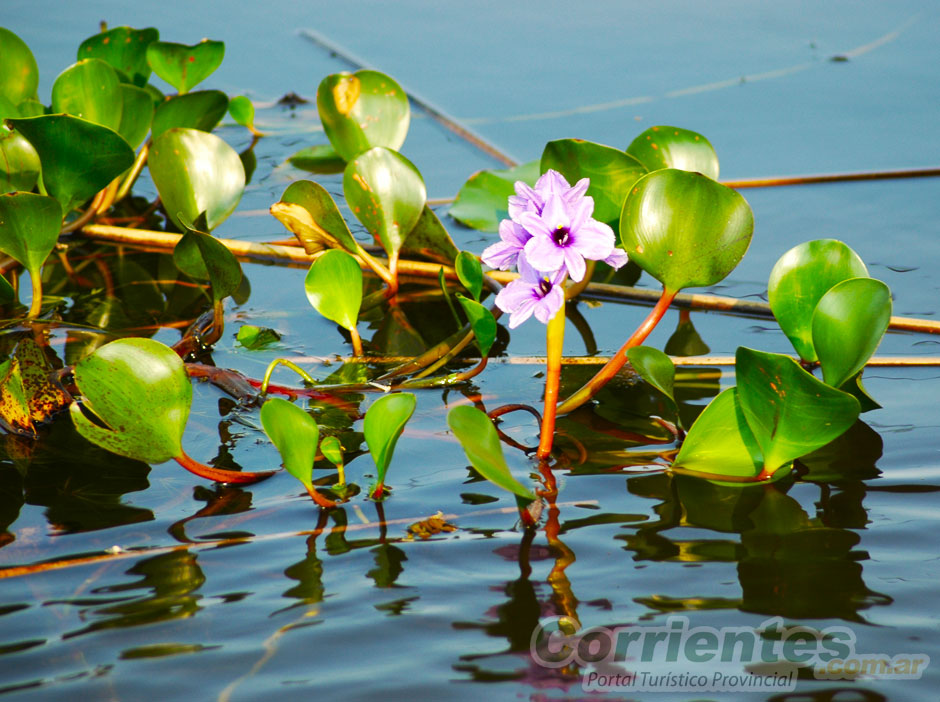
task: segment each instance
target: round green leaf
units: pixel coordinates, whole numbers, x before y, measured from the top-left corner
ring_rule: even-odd
[[[144,89],[131,84],[123,83],[119,86],[122,94],[123,106],[120,123],[117,129],[118,133],[135,149],[142,143],[150,130],[151,124],[154,114],[154,106],[150,94]]]
[[[875,351],[889,325],[892,309],[891,295],[888,286],[881,281],[865,277],[859,277],[837,283],[824,294],[817,305],[812,317],[812,343],[818,355],[824,380],[827,384],[838,388],[863,369],[866,363]]]
[[[312,472],[319,439],[319,428],[314,418],[300,407],[280,398],[269,398],[263,405],[260,412],[261,423],[265,432],[279,451],[285,469],[309,489],[312,485]]]
[[[739,347],[736,354],[736,366],[739,398],[746,420],[762,452],[765,471],[769,473],[797,458],[824,446],[847,430],[858,418],[860,407],[856,398],[824,383],[806,371],[791,357]]]
[[[209,234],[187,227],[187,230],[174,248],[173,259],[177,267],[187,275],[198,280],[209,280],[211,288],[213,300],[217,302],[234,293],[241,284],[243,273],[239,262],[227,247]]]
[[[288,162],[296,168],[319,174],[330,174],[343,172],[346,162],[342,157],[338,155],[332,145],[328,143],[305,148],[297,152],[288,158]]]
[[[249,128],[253,127],[255,113],[254,106],[249,98],[245,96],[238,96],[231,99],[228,106],[228,110],[235,122],[242,126]]]
[[[641,378],[654,387],[675,403],[674,391],[675,371],[675,366],[670,358],[660,350],[647,346],[641,346],[631,347],[627,352],[628,360],[633,368]]]
[[[505,460],[500,440],[493,422],[484,412],[470,405],[460,405],[449,411],[447,418],[448,424],[463,448],[473,468],[482,476],[491,482],[515,495],[531,501],[537,500],[536,494],[513,477]]]
[[[47,192],[57,199],[66,213],[95,194],[132,165],[135,157],[133,150],[121,136],[112,130],[71,115],[44,115],[37,117],[7,120],[10,124],[28,140],[38,153],[42,166],[42,181]]]
[[[405,140],[409,126],[410,112],[408,97],[400,85],[387,75],[374,70],[360,70],[353,74],[341,73],[330,75],[322,80],[317,90],[317,107],[325,133],[338,154],[348,162],[370,148],[380,146],[395,150],[399,149]]]
[[[672,168],[701,173],[709,178],[717,180],[719,176],[719,165],[716,152],[708,140],[700,134],[689,130],[668,126],[655,126],[646,130],[634,139],[625,151],[638,160],[650,171],[666,168]]]
[[[346,329],[350,330],[356,327],[362,299],[362,272],[360,266],[352,256],[342,250],[334,249],[325,252],[313,262],[306,276],[304,284],[307,297],[313,307],[322,315]]]
[[[647,172],[647,168],[631,155],[608,146],[578,139],[563,139],[547,143],[543,152],[540,165],[542,174],[550,168],[560,172],[572,186],[585,176],[591,180],[586,194],[594,199],[593,218],[614,226],[621,215],[624,200],[634,183]]]
[[[280,201],[271,207],[271,212],[286,228],[296,235],[309,255],[329,248],[342,248],[351,253],[355,253],[358,247],[343,217],[340,213],[331,195],[322,185],[311,181],[301,180],[293,183],[285,190]]]
[[[688,470],[726,476],[755,477],[760,474],[762,465],[760,448],[744,417],[738,396],[738,388],[727,388],[711,401],[694,422],[686,437],[674,462],[675,466]]]
[[[136,87],[143,87],[147,82],[151,73],[146,54],[148,45],[159,39],[159,32],[156,28],[135,29],[125,26],[120,26],[95,35],[82,42],[77,53],[77,60],[92,58],[104,60],[114,68],[122,72]]]
[[[460,252],[450,235],[435,212],[426,203],[417,222],[408,234],[400,250],[400,254],[405,257],[423,258],[448,265],[452,265]]]
[[[454,265],[458,278],[463,286],[470,292],[474,300],[479,302],[482,291],[483,276],[481,264],[474,254],[466,251],[461,251],[457,256],[454,262]]]
[[[20,133],[12,132],[0,127],[0,192],[21,191],[30,191],[37,183],[40,172],[40,158],[32,146]]]
[[[32,275],[36,275],[56,244],[62,224],[62,210],[58,202],[52,197],[23,192],[0,195],[0,250],[22,264]]]
[[[52,89],[52,112],[72,114],[118,132],[123,108],[123,94],[120,88],[120,81],[116,72],[108,63],[99,59],[87,59],[75,63],[60,74],[56,79]]]
[[[190,408],[192,389],[182,361],[174,351],[159,342],[144,338],[125,338],[108,343],[77,363],[74,370],[75,381],[84,400],[83,407],[96,416],[104,426],[89,419],[75,401],[70,407],[71,416],[78,432],[94,443],[117,454],[150,463],[160,463],[182,455],[182,438]]]
[[[262,350],[275,344],[281,339],[281,335],[276,330],[265,327],[259,327],[255,325],[245,324],[239,328],[236,338],[237,342],[242,346],[250,350]]]
[[[382,147],[375,147],[360,154],[345,167],[343,182],[344,194],[348,204],[357,218],[376,239],[380,241],[389,256],[401,249],[405,239],[420,219],[426,200],[426,189],[421,175],[412,163],[398,153]]]
[[[483,357],[487,356],[495,340],[497,331],[497,323],[491,311],[483,305],[458,293],[456,297],[466,314]]]
[[[185,229],[177,216],[180,212],[187,221],[195,221],[200,214],[206,212],[208,228],[213,230],[235,210],[245,187],[244,169],[238,154],[223,140],[211,133],[189,128],[171,128],[153,140],[148,162],[151,175],[168,215],[180,229]]]
[[[646,175],[637,181],[624,202],[620,225],[620,234],[623,247],[633,261],[664,285],[665,290],[673,292],[689,287],[708,286],[719,282],[733,270],[748,248],[753,230],[753,214],[746,200],[735,191],[700,174],[676,169],[662,169]]]
[[[533,187],[540,174],[540,161],[533,161],[510,169],[478,171],[471,176],[460,189],[449,211],[451,217],[468,227],[485,231],[497,231],[501,220],[508,218],[507,202],[509,197],[515,195],[515,182],[522,181]]]
[[[228,98],[223,92],[216,90],[206,90],[175,96],[163,102],[157,107],[153,117],[152,135],[154,139],[167,130],[176,127],[196,129],[210,133],[219,123],[225,114],[229,104]]]
[[[186,93],[216,70],[223,60],[225,48],[224,42],[205,39],[197,44],[190,46],[175,43],[155,41],[148,45],[146,53],[148,64],[158,76],[171,85],[181,94]]]
[[[25,42],[14,33],[6,28],[0,27],[0,95],[14,105],[36,96],[39,77],[38,67],[31,51]]]
[[[399,438],[407,422],[414,412],[416,405],[416,396],[410,393],[385,394],[375,401],[368,409],[363,424],[363,430],[366,442],[377,469],[377,484],[384,484],[385,476]]]
[[[790,340],[800,357],[806,361],[817,361],[818,357],[812,341],[812,318],[817,305],[825,293],[836,284],[848,279],[868,276],[867,268],[859,256],[843,242],[830,238],[801,243],[788,251],[774,264],[768,283],[768,299],[772,310],[782,330]]]

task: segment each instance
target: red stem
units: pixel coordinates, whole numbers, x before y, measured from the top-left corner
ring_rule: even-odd
[[[258,482],[274,474],[275,471],[251,472],[230,471],[216,468],[200,463],[183,452],[175,460],[188,471],[200,477],[222,483],[239,484],[249,484]]]

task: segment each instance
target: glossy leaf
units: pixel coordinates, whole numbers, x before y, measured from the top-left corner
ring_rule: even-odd
[[[384,395],[375,401],[368,409],[363,424],[364,436],[377,470],[376,478],[378,487],[384,485],[386,472],[391,461],[398,440],[407,422],[414,412],[416,405],[416,396],[410,393],[393,393]]]
[[[458,293],[456,297],[466,314],[483,357],[487,356],[495,340],[497,331],[497,323],[491,311],[483,305]]]
[[[135,29],[125,26],[120,26],[95,35],[82,42],[77,53],[77,60],[92,58],[104,60],[114,68],[120,71],[136,86],[143,87],[149,79],[151,72],[146,55],[149,44],[159,39],[159,32],[156,28]]]
[[[173,253],[173,260],[177,267],[187,275],[198,280],[207,280],[210,284],[213,300],[217,302],[234,293],[241,284],[243,274],[240,264],[231,251],[222,243],[207,233],[198,230],[204,222],[204,218],[199,224],[193,225],[183,221],[186,231],[175,247]]]
[[[186,93],[214,72],[223,61],[225,46],[223,42],[205,39],[195,45],[189,46],[175,43],[156,41],[149,44],[146,53],[148,63],[157,75],[175,88],[181,94]]]
[[[117,132],[120,126],[123,107],[123,94],[117,72],[107,63],[99,59],[85,59],[74,64],[61,73],[56,79],[52,89],[52,111],[58,113],[67,113],[111,129]]]
[[[320,448],[322,454],[325,459],[337,466],[343,466],[344,458],[341,442],[336,436],[328,436],[323,439]]]
[[[132,165],[135,157],[133,150],[121,136],[112,130],[71,115],[44,115],[36,117],[9,120],[10,124],[28,140],[38,153],[42,166],[42,181],[48,193],[57,199],[66,213],[93,196]]]
[[[255,325],[245,324],[239,328],[236,337],[237,342],[242,346],[251,350],[260,350],[271,346],[277,343],[281,339],[281,335],[275,330],[267,327],[259,327]]]
[[[315,419],[307,411],[292,403],[279,398],[271,398],[266,400],[260,411],[260,419],[265,432],[279,452],[285,469],[302,483],[308,490],[312,488],[312,472],[319,439],[319,428]]]
[[[195,129],[210,132],[217,126],[226,113],[229,103],[228,98],[223,92],[216,90],[205,90],[174,96],[163,102],[157,108],[153,117],[152,135],[154,139],[169,129],[178,127]]]
[[[436,214],[426,203],[417,222],[407,235],[400,251],[402,256],[424,258],[448,265],[452,265],[459,252],[450,235]]]
[[[535,493],[517,480],[511,473],[504,456],[500,440],[493,422],[484,412],[470,405],[460,405],[449,411],[447,418],[448,425],[462,446],[473,468],[482,476],[499,487],[532,502],[537,499]]]
[[[839,387],[839,389],[855,397],[859,402],[862,413],[882,408],[882,406],[869,394],[862,381],[862,373],[861,371],[853,377],[849,379]]]
[[[336,152],[347,162],[373,147],[384,147],[394,150],[399,149],[405,140],[409,126],[410,112],[408,97],[400,85],[387,75],[373,70],[360,70],[353,74],[341,73],[330,75],[322,80],[317,91],[317,108],[325,132]]]
[[[32,146],[20,133],[12,132],[0,127],[0,193],[15,191],[31,191],[38,181],[40,172],[40,162],[38,154]]]
[[[150,130],[154,112],[154,106],[150,95],[146,90],[123,82],[120,86],[122,98],[122,107],[120,123],[117,128],[118,133],[135,149],[142,144]]]
[[[674,389],[675,373],[675,366],[670,358],[660,350],[647,346],[641,346],[631,347],[627,352],[628,360],[633,368],[641,378],[654,387],[675,403]]]
[[[676,127],[666,126],[654,126],[637,136],[626,149],[627,153],[635,157],[650,171],[666,168],[672,168],[700,173],[714,180],[719,178],[719,164],[717,154],[708,140],[702,135],[692,131]]]
[[[827,291],[819,301],[812,318],[812,341],[820,362],[824,381],[834,387],[840,387],[861,371],[878,346],[889,324],[892,310],[891,294],[888,286],[881,281],[866,277],[849,279],[835,285]]]
[[[637,181],[624,202],[620,225],[620,234],[623,247],[633,261],[663,284],[666,290],[673,292],[689,287],[709,286],[721,281],[734,269],[748,248],[753,230],[753,216],[750,206],[739,193],[700,174],[674,169],[663,169],[649,174]]]
[[[92,442],[114,453],[150,463],[160,463],[182,455],[182,437],[191,405],[192,389],[182,361],[174,351],[159,342],[144,338],[124,338],[106,344],[76,364],[74,370],[75,381],[84,400],[83,408],[97,417],[100,423],[89,419],[75,401],[70,407],[71,417],[79,433]]]
[[[57,242],[62,222],[62,210],[55,198],[31,193],[19,192],[0,195],[0,251],[20,262],[33,275],[38,275],[41,267]]]
[[[271,212],[284,226],[296,236],[308,254],[313,254],[327,248],[342,248],[351,253],[355,253],[358,247],[343,217],[340,213],[331,195],[322,185],[311,181],[301,180],[293,183],[285,190],[279,203],[272,205]]]
[[[245,96],[238,96],[231,99],[228,105],[228,110],[234,121],[238,124],[247,128],[254,128],[254,123],[255,113],[254,106],[249,98]]]
[[[591,180],[586,194],[594,199],[593,217],[597,220],[615,226],[620,217],[625,198],[636,181],[647,173],[647,168],[634,157],[611,147],[579,139],[564,139],[548,142],[543,152],[540,165],[542,174],[550,168],[560,172],[572,186],[585,176]]]
[[[314,261],[305,278],[304,285],[307,297],[311,305],[322,315],[346,329],[355,329],[362,300],[362,272],[360,266],[352,256],[343,251],[334,249],[325,252]]]
[[[426,189],[420,174],[411,162],[396,152],[382,147],[374,147],[349,162],[344,172],[343,187],[347,202],[356,217],[381,244],[390,256],[401,249],[406,238],[419,220],[426,202]]]
[[[463,286],[470,292],[474,300],[479,302],[482,292],[483,276],[481,264],[474,254],[466,251],[461,251],[454,261],[454,265],[458,278]]]
[[[331,144],[320,144],[305,148],[297,152],[288,158],[288,162],[296,168],[319,174],[330,174],[343,172],[346,162],[335,150]]]
[[[449,211],[451,217],[468,227],[485,231],[497,232],[500,220],[508,218],[507,202],[509,197],[515,195],[514,183],[520,180],[533,187],[540,174],[540,161],[533,161],[510,169],[478,171],[471,176],[460,189]]]
[[[762,457],[760,448],[745,418],[739,399],[738,388],[727,388],[709,403],[694,422],[687,435],[674,462],[675,466],[688,470],[722,476],[755,477],[760,474],[762,467]]]
[[[32,53],[27,44],[14,33],[6,28],[0,27],[0,95],[7,99],[12,105],[17,105],[25,100],[36,96],[39,78],[38,66]]]
[[[180,212],[186,220],[195,221],[200,214],[206,212],[209,230],[214,229],[234,211],[242,195],[245,185],[244,169],[237,153],[225,142],[213,134],[194,129],[172,128],[154,139],[148,161],[150,172],[168,215],[180,229],[184,228],[177,216]]]
[[[818,361],[812,338],[812,318],[817,305],[825,293],[836,284],[848,279],[868,276],[867,268],[859,256],[843,242],[831,238],[801,243],[788,251],[774,264],[768,283],[768,299],[772,310],[781,328],[803,360]]]
[[[855,398],[822,382],[806,371],[792,357],[739,347],[736,354],[736,365],[740,403],[748,424],[761,448],[765,472],[770,473],[787,463],[827,444],[839,436],[855,422],[859,414],[859,403]]]
[[[45,424],[52,420],[54,416],[69,405],[71,398],[56,379],[55,370],[40,345],[33,338],[26,337],[19,341],[14,351],[14,358],[17,364],[31,421],[34,425]]]

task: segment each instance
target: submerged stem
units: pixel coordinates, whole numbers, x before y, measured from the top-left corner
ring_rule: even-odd
[[[572,411],[591,399],[608,381],[612,379],[627,361],[627,352],[630,348],[642,344],[662,318],[677,293],[664,288],[658,302],[632,335],[601,369],[582,387],[558,406],[558,412],[564,414]]]
[[[546,340],[546,376],[543,417],[541,425],[540,438],[537,454],[538,460],[544,460],[550,455],[554,437],[556,413],[560,384],[561,360],[563,353],[563,345],[565,325],[565,307],[563,303],[547,325]]]

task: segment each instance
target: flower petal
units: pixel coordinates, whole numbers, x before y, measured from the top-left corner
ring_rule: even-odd
[[[533,312],[538,310],[538,305],[539,301],[533,298],[530,298],[514,310],[510,315],[509,328],[514,329],[529,318]]]
[[[530,212],[524,212],[517,221],[531,236],[541,235],[548,238],[552,237],[552,230],[541,216]]]
[[[573,248],[570,247],[562,249],[563,253],[565,267],[573,281],[578,282],[582,280],[585,274],[586,268],[584,257],[577,251]]]
[[[553,272],[562,266],[565,260],[564,249],[558,246],[550,236],[538,235],[531,238],[526,244],[524,250],[526,259],[531,266],[540,271]]]
[[[543,221],[552,233],[559,228],[566,228],[570,227],[572,218],[569,212],[569,206],[560,196],[552,195],[546,201],[541,217]]]
[[[562,287],[553,287],[551,291],[534,306],[534,313],[536,318],[542,323],[547,324],[561,308],[564,304],[564,293]]]
[[[605,263],[615,269],[618,269],[625,265],[629,260],[628,254],[620,248],[615,247],[610,255],[604,259]]]

